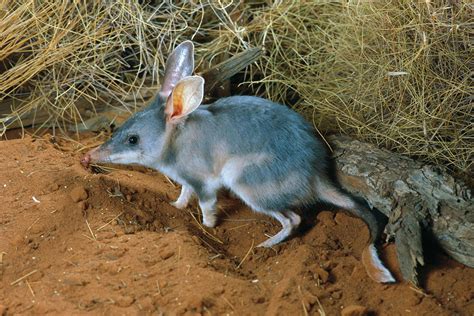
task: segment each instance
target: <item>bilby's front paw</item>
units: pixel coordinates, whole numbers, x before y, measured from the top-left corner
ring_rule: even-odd
[[[206,216],[203,216],[203,225],[208,226],[206,227],[212,228],[216,226],[217,221],[217,217],[214,215],[210,215]]]
[[[172,202],[169,204],[179,209],[183,209],[187,207],[187,203],[184,203],[177,200],[177,201]]]

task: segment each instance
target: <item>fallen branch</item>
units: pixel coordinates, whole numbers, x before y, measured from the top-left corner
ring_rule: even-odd
[[[204,78],[206,82],[205,90],[205,94],[208,94],[219,85],[220,85],[226,80],[230,78],[258,59],[262,53],[262,48],[250,48],[211,68],[207,70],[200,74]]]
[[[394,237],[401,270],[404,278],[418,285],[417,266],[424,264],[422,244],[422,232],[430,232],[443,250],[456,260],[470,267],[474,267],[474,202],[470,189],[461,182],[456,180],[441,168],[430,165],[425,165],[409,158],[345,136],[333,136],[328,138],[334,150],[334,156],[340,182],[345,188],[354,193],[365,198],[369,204],[384,213],[389,219],[386,231],[390,237]]]

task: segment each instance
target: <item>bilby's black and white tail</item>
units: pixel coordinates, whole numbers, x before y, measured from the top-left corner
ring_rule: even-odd
[[[367,273],[371,278],[377,282],[382,283],[392,283],[396,281],[389,270],[384,266],[379,257],[374,243],[371,243],[363,250],[362,255],[362,261],[366,269]]]
[[[319,200],[326,203],[329,203],[337,207],[342,208],[348,211],[352,214],[364,220],[364,221],[368,226],[370,234],[370,241],[367,247],[363,250],[362,257],[362,261],[369,276],[378,283],[392,283],[396,281],[389,270],[384,265],[380,259],[375,246],[375,241],[379,238],[382,233],[383,229],[382,223],[377,220],[375,216],[367,206],[357,201],[349,194],[340,189],[332,183],[326,182],[319,180],[317,187],[317,191]]]

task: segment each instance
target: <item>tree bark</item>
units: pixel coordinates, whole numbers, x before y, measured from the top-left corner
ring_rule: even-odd
[[[418,285],[417,267],[424,264],[422,244],[422,234],[428,232],[432,235],[444,251],[458,261],[470,267],[474,267],[474,202],[471,191],[466,185],[450,176],[443,168],[421,163],[399,154],[378,148],[373,145],[355,140],[346,136],[332,136],[328,138],[332,148],[339,180],[343,187],[355,194],[364,197],[371,206],[376,208],[389,218],[386,230],[389,237],[394,237],[400,266],[404,278]]]

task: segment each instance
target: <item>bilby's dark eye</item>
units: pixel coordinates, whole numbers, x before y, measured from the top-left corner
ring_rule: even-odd
[[[136,135],[132,135],[128,137],[128,143],[131,145],[136,145],[138,143],[139,139],[140,138]]]

